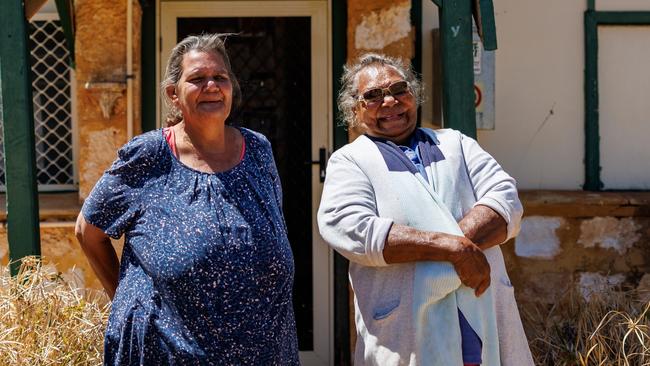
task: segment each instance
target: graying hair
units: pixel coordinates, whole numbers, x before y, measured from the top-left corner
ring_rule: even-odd
[[[343,74],[341,78],[341,88],[337,100],[340,123],[350,128],[357,126],[354,111],[358,102],[358,76],[366,67],[386,66],[394,68],[409,84],[412,93],[418,106],[423,103],[423,91],[422,85],[418,77],[410,66],[395,58],[380,54],[370,53],[366,53],[359,57],[355,64],[344,66]]]
[[[166,120],[168,126],[172,126],[182,121],[182,115],[178,109],[174,106],[166,92],[167,87],[172,85],[176,86],[183,72],[182,63],[184,55],[192,51],[211,52],[221,56],[226,67],[228,75],[232,85],[232,108],[238,107],[241,101],[241,90],[237,79],[232,71],[231,64],[225,46],[225,39],[229,34],[214,34],[203,34],[196,36],[188,36],[181,41],[173,48],[165,69],[165,74],[160,86],[162,93],[164,102],[168,109]]]

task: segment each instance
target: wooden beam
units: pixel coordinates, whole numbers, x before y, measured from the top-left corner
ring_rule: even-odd
[[[156,64],[156,55],[158,51],[156,36],[155,17],[156,11],[155,7],[156,1],[141,2],[142,10],[141,33],[142,40],[141,43],[141,89],[141,127],[142,133],[156,129],[156,101],[157,97],[156,68],[152,66]]]
[[[601,189],[603,185],[600,179],[600,155],[599,144],[600,140],[599,133],[599,117],[598,106],[599,102],[598,89],[598,62],[597,58],[598,54],[597,20],[593,11],[587,10],[584,15],[585,53],[585,71],[584,84],[585,106],[585,181],[583,189],[593,191],[597,191]]]
[[[480,19],[477,23],[477,28],[481,31],[479,32],[483,46],[486,51],[493,51],[497,49],[497,44],[496,27],[494,13],[494,9],[492,0],[480,0],[476,12],[475,19]],[[479,26],[479,21],[480,23],[480,29]]]
[[[22,2],[18,1],[5,1],[0,17],[0,75],[2,90],[3,120],[6,192],[7,204],[7,231],[9,246],[9,258],[13,262],[27,255],[40,255],[40,242],[34,144],[35,144],[32,100],[31,71],[29,59],[27,25]],[[18,269],[15,263],[12,267],[13,274]]]
[[[476,138],[476,121],[474,101],[474,84],[472,46],[472,0],[444,0],[439,10],[439,14],[441,34],[441,52],[443,76],[443,118],[445,127],[456,129],[471,137]]]
[[[592,13],[598,25],[650,25],[650,11],[596,11]]]
[[[72,69],[75,69],[75,39],[74,6],[72,0],[55,0],[55,2],[60,21],[66,40],[67,47],[69,52],[69,64]]]
[[[334,275],[334,358],[333,365],[351,366],[351,356],[350,329],[351,323],[350,294],[348,280],[348,274],[349,264],[348,260],[334,251],[333,265]],[[347,6],[346,1],[331,1],[331,21],[332,59],[332,98],[334,102],[332,106],[333,134],[333,148],[337,149],[348,143],[348,132],[345,126],[337,122],[338,112],[336,102],[341,86],[340,80],[347,57]]]

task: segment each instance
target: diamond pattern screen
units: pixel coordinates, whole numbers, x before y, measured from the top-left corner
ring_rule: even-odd
[[[68,51],[66,47],[64,34],[59,22],[55,20],[33,21],[29,23],[32,79],[32,89],[35,135],[35,146],[38,190],[62,190],[77,189],[74,174],[74,165],[72,131],[70,69],[68,63]],[[4,154],[4,146],[3,135],[0,133],[0,189],[4,191],[5,183]],[[4,128],[2,123],[0,123],[0,129]]]
[[[283,189],[283,209],[295,263],[294,291],[293,296],[300,351],[313,350],[312,244],[311,137],[311,24],[309,17],[246,17],[242,18],[177,18],[178,41],[188,35],[206,32],[231,33],[226,42],[226,46],[234,72],[242,88],[242,104],[232,111],[227,122],[234,125],[247,127],[262,133],[270,140]]]

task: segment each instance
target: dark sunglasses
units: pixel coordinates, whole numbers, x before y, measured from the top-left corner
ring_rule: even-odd
[[[410,92],[410,86],[407,81],[401,80],[403,81],[398,81],[391,84],[386,88],[377,88],[371,89],[365,92],[359,97],[359,101],[362,101],[369,105],[374,105],[378,103],[382,103],[386,95],[390,95],[394,97],[402,96]]]

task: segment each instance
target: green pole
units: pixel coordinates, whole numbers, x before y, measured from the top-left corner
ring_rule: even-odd
[[[334,253],[333,263],[334,271],[334,325],[334,364],[343,366],[351,365],[350,338],[350,307],[348,281],[347,282],[349,264],[348,260],[337,253]],[[347,56],[347,5],[345,1],[331,1],[331,15],[332,63],[332,81],[333,89],[332,100],[336,101],[341,87],[340,79],[342,75]],[[338,121],[338,109],[335,102],[331,109],[334,122],[333,145],[334,151],[348,143],[348,129]]]
[[[156,55],[158,42],[156,41],[155,12],[155,1],[147,1],[144,5],[141,1],[142,10],[141,35],[142,39],[141,46],[141,86],[142,90],[141,95],[141,123],[142,131],[145,132],[156,129],[156,99],[157,97],[156,68],[152,66],[156,64]],[[161,125],[165,126],[164,120]]]
[[[59,16],[61,26],[62,26],[66,41],[69,53],[69,64],[72,69],[75,69],[75,54],[74,45],[75,35],[73,13],[74,15],[74,8],[72,0],[55,0],[55,2]]]
[[[476,138],[476,122],[474,100],[474,83],[472,49],[472,0],[440,0],[439,14],[441,34],[442,81],[443,97],[442,101],[444,126],[458,130],[471,137]]]
[[[0,43],[0,73],[3,109],[3,139],[4,145],[7,212],[7,231],[9,246],[9,260],[14,261],[29,255],[40,255],[40,241],[37,192],[35,169],[35,144],[32,99],[31,72],[29,60],[27,26],[22,1],[4,1],[0,19],[1,34]],[[16,273],[19,265],[15,261],[11,268],[12,274]]]

